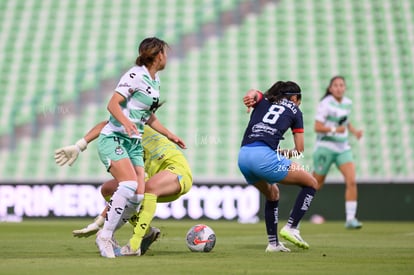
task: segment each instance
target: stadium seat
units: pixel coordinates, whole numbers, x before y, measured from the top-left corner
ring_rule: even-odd
[[[345,75],[348,86],[347,95],[354,100],[353,124],[365,131],[365,137],[358,142],[353,139],[358,176],[365,178],[409,177],[414,175],[406,159],[414,157],[414,133],[411,128],[404,130],[407,134],[401,137],[400,118],[405,118],[408,124],[413,125],[414,102],[413,62],[414,51],[411,44],[414,9],[412,1],[377,0],[336,2],[323,0],[302,2],[280,1],[266,3],[259,13],[250,12],[239,25],[221,26],[218,36],[202,37],[203,43],[171,61],[161,75],[162,84],[161,97],[168,103],[156,113],[162,122],[187,141],[189,149],[185,151],[196,178],[231,179],[240,178],[236,163],[238,149],[248,117],[241,103],[241,96],[250,88],[266,89],[277,80],[296,80],[303,89],[304,99],[301,107],[304,112],[306,153],[302,163],[312,167],[311,153],[316,135],[312,131],[316,105],[324,92],[330,78],[337,73]],[[0,83],[7,93],[0,95],[0,135],[10,134],[16,126],[34,122],[34,113],[52,116],[60,102],[77,102],[80,93],[96,90],[108,95],[114,88],[100,85],[103,80],[118,79],[124,70],[133,64],[139,40],[148,35],[158,35],[165,38],[173,47],[181,45],[187,34],[202,34],[204,24],[220,25],[222,12],[232,12],[237,15],[244,0],[167,1],[165,5],[158,1],[155,9],[142,0],[123,1],[121,6],[112,0],[99,1],[0,1]],[[15,149],[2,148],[0,154],[9,161],[0,170],[3,179],[76,179],[99,180],[107,176],[96,154],[96,148],[92,144],[73,167],[60,169],[54,166],[53,150],[57,147],[73,143],[91,127],[109,116],[103,99],[83,106],[79,113],[62,116],[59,127],[42,128],[38,137],[19,139]],[[332,168],[332,178],[340,178],[339,172]],[[256,7],[267,1],[249,1]],[[400,147],[396,149],[379,150],[386,146]],[[402,141],[406,146],[398,146]]]

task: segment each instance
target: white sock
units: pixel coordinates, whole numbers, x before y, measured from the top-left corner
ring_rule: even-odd
[[[121,218],[115,228],[115,231],[122,227],[131,217],[133,215],[140,210],[139,209],[139,208],[143,199],[144,195],[140,194],[136,194],[132,199],[128,200],[124,211],[121,217]]]
[[[117,189],[113,195],[110,202],[110,207],[107,213],[107,217],[100,235],[103,238],[112,238],[114,232],[117,226],[120,221],[128,201],[133,201],[135,196],[135,191],[137,187],[137,181],[124,181],[119,183],[119,185]]]
[[[357,201],[346,201],[345,204],[346,216],[346,220],[348,221],[354,219],[355,219],[357,208]]]

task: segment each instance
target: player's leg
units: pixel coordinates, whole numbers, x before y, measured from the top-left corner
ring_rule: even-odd
[[[133,201],[137,199],[136,192],[139,185],[144,188],[143,149],[141,144],[118,136],[110,136],[100,135],[98,141],[98,147],[99,157],[107,169],[119,184],[110,201],[106,219],[102,230],[97,237],[96,242],[101,251],[101,255],[107,257],[115,258],[113,248],[110,253],[110,245],[113,235],[115,229],[121,219],[123,213],[128,201]],[[133,166],[141,166],[140,175]]]
[[[344,178],[346,187],[345,194],[345,206],[346,220],[345,227],[349,229],[358,229],[362,227],[362,223],[358,221],[356,217],[357,209],[357,200],[358,196],[357,191],[356,175],[355,168],[351,151],[349,150],[339,155],[337,162],[338,168],[342,174]]]
[[[314,151],[313,156],[313,164],[314,170],[312,174],[313,176],[317,181],[317,185],[316,190],[320,190],[323,186],[325,182],[326,176],[335,158],[335,153],[334,153],[328,149],[324,148],[318,148]]]
[[[144,197],[141,208],[140,209],[138,215],[137,223],[134,229],[134,233],[132,237],[129,242],[129,245],[132,251],[136,251],[141,245],[142,240],[145,234],[148,232],[149,226],[154,216],[156,208],[157,198],[159,196],[165,196],[180,193],[181,188],[179,181],[179,177],[175,174],[167,170],[164,170],[151,177],[146,183]]]
[[[270,184],[263,180],[258,182],[253,185],[266,197],[265,208],[265,222],[266,230],[268,238],[268,245],[265,251],[268,252],[290,252],[290,249],[286,248],[283,244],[279,242],[278,237],[278,212],[279,194],[279,190],[276,184]]]
[[[288,172],[285,178],[279,182],[288,185],[297,185],[303,187],[299,193],[296,198],[294,205],[292,209],[287,223],[280,232],[281,236],[298,246],[305,249],[309,248],[309,244],[303,240],[300,234],[298,227],[299,223],[305,214],[308,210],[315,194],[317,184],[316,179],[299,164],[292,161],[288,167]]]
[[[273,171],[277,170],[272,166],[274,161],[277,161],[277,157],[272,149],[266,146],[259,146],[255,147],[245,146],[240,149],[238,157],[238,165],[241,172],[245,178],[248,184],[255,186],[266,198],[265,209],[265,223],[268,240],[268,245],[265,251],[268,252],[274,252],[278,251],[287,252],[290,250],[282,245],[279,241],[277,235],[278,215],[279,190],[276,184],[270,184],[267,182],[276,182],[280,177]]]
[[[103,228],[98,236],[97,235],[96,243],[100,250],[103,257],[114,258],[113,245],[112,241],[114,230],[115,232],[116,227],[120,221],[128,200],[133,200],[135,196],[135,192],[138,184],[136,174],[131,162],[127,157],[116,161],[112,161],[110,164],[110,171],[113,176],[119,183],[117,190],[114,193],[109,203],[109,207]]]
[[[117,189],[119,185],[117,181],[118,180],[112,179],[103,183],[100,190],[101,194],[106,201],[109,201],[112,196]]]
[[[73,230],[72,232],[74,237],[82,238],[83,237],[87,238],[88,237],[98,232],[99,229],[103,226],[108,208],[108,206],[106,206],[99,216],[97,216],[92,223],[81,229]],[[103,183],[101,187],[101,194],[108,203],[112,195],[116,190],[118,186],[118,183],[114,178]]]
[[[103,230],[102,229],[101,235],[103,238],[112,237],[115,228],[119,221],[124,210],[128,200],[133,200],[138,185],[137,180],[137,176],[131,162],[128,158],[125,158],[120,160],[112,162],[110,169],[111,174],[112,174],[119,184],[118,188],[114,193],[109,203],[109,208]]]
[[[124,211],[122,215],[120,220],[115,228],[115,230],[117,230],[121,227],[134,215],[135,215],[138,210],[139,204],[142,201],[143,195],[138,195],[137,193],[136,197],[131,200],[128,200]],[[104,183],[101,187],[101,193],[105,200],[108,201],[110,200],[114,192],[117,190],[118,186],[118,182],[114,179],[113,179]],[[101,214],[104,217],[106,217],[106,212]]]

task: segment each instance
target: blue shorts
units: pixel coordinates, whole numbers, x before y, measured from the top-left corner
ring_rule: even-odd
[[[238,165],[241,172],[245,178],[248,184],[253,184],[263,180],[271,184],[276,183],[282,180],[287,176],[291,163],[291,161],[278,153],[264,143],[255,142],[255,143],[241,147],[238,158]]]

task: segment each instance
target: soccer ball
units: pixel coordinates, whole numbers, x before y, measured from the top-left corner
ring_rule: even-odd
[[[209,252],[214,248],[216,241],[216,237],[214,231],[208,226],[204,224],[197,224],[189,229],[186,236],[186,243],[189,249],[193,252]]]

